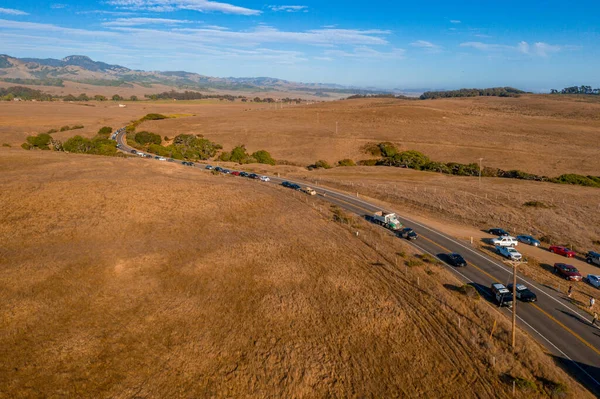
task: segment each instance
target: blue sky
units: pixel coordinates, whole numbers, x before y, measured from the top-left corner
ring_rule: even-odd
[[[600,11],[600,2],[584,0],[574,2],[558,1],[469,0],[461,1],[365,1],[268,0],[264,1],[152,0],[59,0],[55,1],[3,0],[0,9],[0,52],[19,57],[59,58],[75,54],[136,69],[153,70],[182,70],[220,77],[268,76],[303,82],[321,82],[390,88],[446,88],[503,86],[508,85],[530,90],[546,90],[585,83],[600,88],[600,25],[597,18]]]

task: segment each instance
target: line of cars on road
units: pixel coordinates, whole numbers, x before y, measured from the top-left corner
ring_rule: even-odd
[[[523,259],[522,255],[514,248],[520,242],[537,247],[541,246],[541,242],[530,235],[518,235],[516,238],[511,236],[507,231],[499,228],[493,228],[486,231],[490,234],[499,236],[490,240],[495,247],[497,253],[502,256],[510,260],[519,261]],[[560,262],[561,263],[555,263],[552,270],[554,274],[567,280],[576,282],[584,280],[596,288],[600,288],[600,275],[588,274],[585,280],[576,267],[572,265]],[[556,245],[551,245],[548,249],[549,252],[569,258],[576,258],[576,252],[564,246]],[[586,261],[591,264],[595,264],[600,266],[600,254],[591,251],[586,254]]]
[[[313,189],[312,188],[307,186],[303,187],[295,183],[285,181],[280,184],[284,187],[299,191],[311,196],[317,195],[317,192]]]
[[[269,182],[270,178],[267,176],[259,175],[254,173],[250,173],[242,171],[234,171],[220,167],[220,166],[213,167],[212,165],[206,165],[205,168],[207,170],[212,170],[224,174],[232,175],[233,176],[244,177],[252,179],[256,179],[265,182]]]

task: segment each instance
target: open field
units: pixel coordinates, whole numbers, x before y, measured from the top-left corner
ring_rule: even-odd
[[[107,158],[0,148],[0,209],[4,210],[0,223],[0,301],[0,397],[72,396],[87,397],[412,397],[512,398],[511,376],[523,378],[518,388],[520,397],[549,397],[567,388],[566,397],[592,397],[560,369],[533,341],[520,333],[515,357],[507,351],[508,321],[482,299],[475,300],[458,293],[457,280],[441,266],[416,261],[408,245],[356,219],[350,227],[333,222],[328,206],[258,182],[206,174],[176,165],[137,159]],[[495,319],[500,324],[490,341],[489,333]],[[360,239],[351,233],[361,230]]]
[[[263,109],[242,113],[237,109],[230,114],[203,116],[181,120],[147,122],[142,128],[164,135],[171,131],[200,134],[229,148],[245,143],[249,150],[267,149],[275,158],[308,165],[320,159],[334,163],[344,158],[359,159],[370,158],[360,148],[370,142],[392,141],[402,150],[419,150],[435,160],[449,162],[476,163],[480,157],[484,157],[484,165],[508,170],[517,169],[531,173],[554,176],[566,173],[597,174],[600,168],[600,101],[536,95],[517,98],[473,98],[420,101],[376,99],[321,103],[309,106],[291,106],[280,109]],[[336,120],[339,129],[336,135]]]

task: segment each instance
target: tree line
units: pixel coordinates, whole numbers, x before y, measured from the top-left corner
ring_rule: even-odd
[[[457,90],[439,91],[427,91],[420,96],[421,100],[430,99],[442,98],[465,97],[494,96],[501,97],[517,97],[527,92],[511,87],[496,87],[492,88],[477,89],[475,88],[471,89],[465,88]]]
[[[594,95],[600,95],[600,88],[593,89],[592,86],[587,86],[583,85],[581,86],[574,86],[565,88],[561,90],[551,89],[551,94],[573,94]]]

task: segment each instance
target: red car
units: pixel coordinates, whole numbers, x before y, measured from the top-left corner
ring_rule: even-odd
[[[232,170],[231,175],[237,176],[240,176],[240,172],[238,171],[233,171]]]
[[[574,266],[562,263],[554,263],[554,273],[568,280],[575,281],[582,281],[582,276],[579,272]]]
[[[568,248],[563,246],[550,246],[549,249],[550,252],[568,257],[568,258],[572,258],[576,256],[576,253]]]

